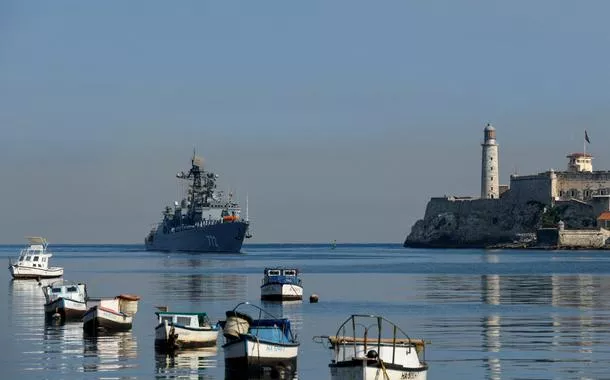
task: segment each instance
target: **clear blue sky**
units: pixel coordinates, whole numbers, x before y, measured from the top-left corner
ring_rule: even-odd
[[[583,130],[588,129],[596,169],[609,169],[610,71],[610,1],[316,1],[277,1],[4,1],[0,3],[0,210],[1,218],[0,243],[20,243],[24,235],[42,234],[52,242],[140,242],[165,206],[177,197],[176,171],[187,169],[193,145],[219,175],[222,187],[234,189],[242,202],[248,192],[256,242],[402,242],[414,221],[422,216],[428,197],[447,194],[478,195],[480,183],[480,144],[485,123],[492,122],[498,130],[502,183],[515,170],[522,174],[566,167],[566,153],[582,150]]]

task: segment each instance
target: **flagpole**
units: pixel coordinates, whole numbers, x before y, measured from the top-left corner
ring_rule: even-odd
[[[583,151],[585,158],[586,156],[586,129],[584,130],[585,134],[584,132],[583,145]]]

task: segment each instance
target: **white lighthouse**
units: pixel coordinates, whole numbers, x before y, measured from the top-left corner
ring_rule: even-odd
[[[496,142],[496,130],[491,124],[487,124],[484,130],[484,141],[482,145],[482,163],[481,186],[481,198],[491,199],[495,199],[499,198],[499,173],[498,150],[498,145]]]

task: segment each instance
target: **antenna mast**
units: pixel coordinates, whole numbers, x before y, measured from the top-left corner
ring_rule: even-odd
[[[246,194],[246,222],[250,221],[249,220],[248,205],[248,194]]]

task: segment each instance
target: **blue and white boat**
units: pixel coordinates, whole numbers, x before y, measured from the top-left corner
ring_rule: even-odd
[[[303,294],[302,280],[299,276],[299,270],[294,268],[265,268],[261,286],[261,300],[274,301],[289,301],[302,300]]]
[[[292,333],[290,320],[283,318],[277,318],[266,312],[260,307],[244,302],[239,304],[232,310],[226,312],[226,320],[218,322],[222,328],[226,343],[222,344],[225,360],[226,378],[243,378],[264,376],[266,372],[276,378],[287,378],[292,374],[296,373],[297,365],[298,348],[300,344]],[[249,315],[236,310],[247,305],[257,309],[259,319],[254,319]]]

